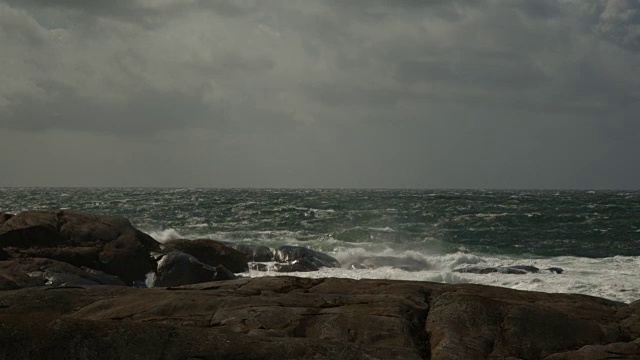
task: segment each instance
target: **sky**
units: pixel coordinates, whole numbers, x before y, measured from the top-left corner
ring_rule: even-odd
[[[0,0],[0,186],[243,187],[563,189],[640,189],[640,0],[217,0]]]

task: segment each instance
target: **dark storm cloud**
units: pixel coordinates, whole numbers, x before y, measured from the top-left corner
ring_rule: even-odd
[[[145,169],[146,176],[131,177],[130,185],[217,186],[546,187],[637,187],[640,173],[627,165],[640,150],[634,135],[640,133],[635,119],[640,111],[640,1],[620,0],[412,0],[242,1],[152,0],[80,1],[0,0],[0,80],[0,142],[17,145],[30,141],[41,142],[45,134],[50,143],[85,144],[99,138],[97,150],[118,146],[122,153],[113,169]],[[164,165],[181,168],[182,175],[174,175],[159,168]],[[157,154],[164,161],[144,160]],[[85,164],[76,153],[68,157]],[[135,161],[123,154],[137,152]],[[96,149],[92,156],[104,158]]]
[[[217,108],[203,104],[201,94],[197,92],[189,93],[172,91],[162,92],[152,89],[141,89],[129,95],[123,104],[105,104],[79,93],[74,89],[62,84],[50,83],[42,85],[42,90],[52,95],[44,101],[28,98],[8,109],[12,115],[6,125],[12,128],[27,131],[35,131],[46,129],[92,131],[106,133],[118,133],[138,136],[162,130],[177,129],[187,126],[201,126],[211,123],[218,126],[225,121],[225,110],[222,104]]]
[[[621,0],[617,1],[611,1],[597,8],[600,10],[599,21],[595,28],[597,33],[622,47],[636,52],[640,51],[640,1],[626,0]]]

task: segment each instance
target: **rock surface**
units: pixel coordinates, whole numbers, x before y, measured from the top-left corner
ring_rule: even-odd
[[[513,265],[515,266],[501,267],[466,267],[452,270],[455,272],[463,273],[484,274],[494,273],[511,274],[517,274],[538,273],[542,270],[557,274],[561,274],[565,271],[561,268],[557,267],[553,267],[545,269],[540,269],[536,267],[528,265]]]
[[[0,262],[0,290],[46,285],[61,286],[109,285],[117,285],[124,286],[125,284],[119,277],[96,270],[84,267],[79,268],[69,264],[50,259],[42,258],[20,258],[7,261]]]
[[[0,292],[0,358],[43,359],[67,358],[214,359],[250,358],[272,359],[573,359],[640,358],[640,302],[627,305],[588,296],[527,292],[477,285],[451,285],[421,282],[378,280],[316,279],[285,277],[268,277],[207,283],[164,289],[160,288],[146,289],[106,286],[79,288],[29,288]]]
[[[254,262],[269,262],[274,260],[274,255],[270,248],[266,246],[255,245],[239,244],[225,244],[235,249],[244,253],[247,257],[249,261]]]
[[[153,281],[146,283],[150,287],[163,287],[176,286],[220,280],[228,280],[236,278],[231,272],[222,265],[215,266],[210,266],[201,262],[195,257],[179,251],[173,251],[169,253],[159,255],[157,270]]]
[[[207,239],[198,239],[194,240],[182,239],[177,239],[168,241],[162,245],[163,250],[168,251],[177,250],[195,257],[201,262],[207,265],[214,267],[222,265],[231,271],[235,273],[243,272],[248,270],[248,260],[246,255],[242,252],[232,248],[220,242]]]
[[[118,276],[124,283],[131,284],[137,280],[143,280],[148,272],[155,270],[155,262],[149,257],[149,251],[159,250],[159,243],[149,236],[134,228],[127,219],[121,217],[89,214],[63,210],[56,211],[25,211],[6,219],[0,226],[0,247],[13,257],[48,258],[68,263],[77,267],[86,267]]]
[[[292,262],[298,260],[304,260],[318,268],[325,267],[340,267],[340,263],[334,258],[326,254],[303,247],[297,246],[281,246],[275,250],[274,261],[282,263]]]

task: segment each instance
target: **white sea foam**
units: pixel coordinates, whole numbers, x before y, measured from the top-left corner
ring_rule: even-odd
[[[522,290],[555,293],[574,293],[601,297],[628,303],[640,300],[640,289],[635,285],[640,283],[640,257],[628,257],[620,256],[597,259],[577,257],[557,257],[549,258],[496,256],[478,255],[461,252],[441,255],[430,255],[414,251],[398,251],[387,248],[381,251],[373,251],[363,248],[342,249],[330,254],[341,262],[343,268],[323,268],[318,271],[286,273],[251,271],[245,274],[250,277],[283,276],[287,275],[316,278],[325,277],[335,277],[359,279],[389,279],[438,282],[455,284],[471,283],[503,287]],[[542,270],[538,273],[516,274],[491,273],[487,274],[457,273],[454,269],[471,266],[486,267],[505,267],[514,265],[532,265]],[[563,274],[556,274],[544,270],[550,267],[559,267],[565,270]],[[354,263],[363,263],[366,268],[353,268]]]
[[[161,243],[163,243],[170,240],[184,238],[174,229],[170,228],[165,230],[157,231],[153,231],[149,232],[149,235],[157,241]]]

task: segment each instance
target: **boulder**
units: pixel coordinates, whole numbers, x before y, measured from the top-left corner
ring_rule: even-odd
[[[534,266],[526,265],[513,265],[515,266],[501,267],[466,267],[455,269],[454,268],[453,272],[463,273],[484,274],[494,273],[511,274],[516,274],[539,273],[540,269]],[[543,270],[558,274],[562,274],[564,270],[558,267],[552,267]]]
[[[266,246],[260,245],[235,244],[231,243],[224,243],[227,245],[243,253],[247,256],[248,260],[254,262],[270,262],[274,260],[274,255],[270,248]]]
[[[268,271],[269,269],[268,265],[263,263],[251,263],[249,264],[250,270],[261,271]]]
[[[288,263],[276,263],[273,268],[276,272],[303,272],[318,271],[319,269],[315,264],[308,260],[304,258],[299,260],[295,260]]]
[[[163,250],[170,252],[176,250],[193,256],[206,265],[214,267],[221,265],[235,273],[248,271],[248,263],[247,256],[243,253],[217,241],[206,239],[197,239],[195,240],[181,239],[166,241],[162,246]]]
[[[7,260],[11,258],[10,254],[5,251],[4,249],[0,248],[0,261],[2,261]]]
[[[343,264],[343,267],[351,269],[373,269],[383,267],[390,267],[404,270],[405,271],[422,271],[431,269],[434,267],[425,259],[416,259],[403,257],[383,256],[366,256],[352,259],[351,263]]]
[[[334,258],[326,254],[303,247],[297,246],[282,246],[277,248],[274,255],[274,261],[282,263],[291,262],[304,259],[318,268],[325,267],[340,267],[340,263]]]
[[[0,225],[0,247],[15,257],[42,257],[66,262],[77,267],[84,266],[118,276],[128,285],[137,280],[143,280],[148,272],[155,270],[155,263],[149,257],[149,251],[159,250],[159,243],[149,236],[134,228],[127,219],[115,216],[99,215],[63,210],[57,211],[25,211],[11,217]]]
[[[0,226],[5,222],[11,218],[15,215],[3,212],[0,212]]]
[[[171,287],[213,281],[234,279],[236,276],[222,265],[219,265],[215,267],[207,265],[201,262],[195,257],[179,251],[172,251],[159,257],[157,270],[154,281],[147,285],[151,287]]]
[[[26,287],[47,285],[62,286],[108,285],[118,285],[125,286],[124,282],[119,278],[94,269],[84,267],[80,268],[74,266],[67,263],[45,258],[19,258],[6,261],[0,263],[0,279],[5,279],[0,282],[0,289],[5,290]]]

